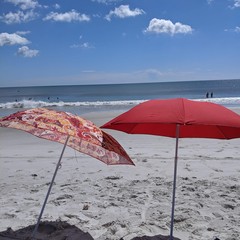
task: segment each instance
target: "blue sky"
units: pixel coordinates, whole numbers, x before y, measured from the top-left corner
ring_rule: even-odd
[[[0,87],[15,86],[62,85],[94,84],[173,81],[223,79],[229,79],[240,78],[240,0],[128,0],[35,0],[0,0]]]

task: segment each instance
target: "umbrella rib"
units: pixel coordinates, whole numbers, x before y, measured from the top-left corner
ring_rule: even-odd
[[[221,126],[217,126],[217,128],[222,135],[223,135],[224,139],[229,139],[223,132],[221,129]]]

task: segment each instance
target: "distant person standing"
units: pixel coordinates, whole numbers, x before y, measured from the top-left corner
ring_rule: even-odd
[[[213,98],[213,92],[211,92],[211,98]]]
[[[207,91],[206,96],[207,99],[209,97],[209,93]]]

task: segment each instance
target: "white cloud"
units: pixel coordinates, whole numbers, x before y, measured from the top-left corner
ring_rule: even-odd
[[[234,3],[228,7],[230,8],[231,9],[239,8],[240,6],[240,0],[232,0],[230,1]]]
[[[159,34],[164,33],[173,35],[176,34],[185,34],[192,33],[193,29],[189,25],[185,25],[179,22],[173,23],[169,20],[153,18],[150,22],[148,27],[143,31],[146,33],[154,33]]]
[[[116,9],[110,11],[105,17],[106,20],[111,21],[111,17],[114,16],[121,18],[132,17],[133,17],[144,14],[145,13],[142,9],[136,8],[133,10],[132,11],[129,7],[129,5],[122,5],[117,8],[114,8]]]
[[[8,2],[14,4],[15,6],[19,6],[22,10],[33,9],[37,7],[41,7],[41,6],[38,2],[37,0],[5,0],[5,2]]]
[[[240,27],[236,27],[234,31],[240,33]]]
[[[16,34],[21,35],[26,35],[30,33],[30,31],[17,31]]]
[[[240,7],[240,0],[234,0],[234,7],[237,7],[235,8]]]
[[[84,43],[79,46],[82,48],[92,48],[90,44],[87,42]]]
[[[34,19],[38,16],[38,14],[34,12],[31,10],[32,11],[22,12],[24,11],[19,11],[15,13],[11,12],[8,13],[3,15],[4,16],[0,16],[0,19],[7,24],[12,24],[17,23],[28,22]]]
[[[52,12],[47,15],[43,20],[51,20],[55,21],[64,22],[81,21],[79,22],[86,21],[90,21],[90,17],[85,14],[81,14],[78,12],[74,10],[71,10],[73,11],[62,13]]]
[[[17,44],[23,45],[31,43],[26,39],[27,38],[22,37],[19,35],[15,33],[11,34],[4,32],[6,33],[0,33],[0,46],[9,45],[19,45]]]
[[[26,46],[22,46],[24,47],[20,47],[18,50],[17,54],[22,56],[25,57],[31,58],[37,56],[39,52],[38,50],[34,50],[30,49]]]
[[[226,29],[223,31],[228,32],[235,32],[240,33],[240,27],[237,26],[233,29]]]
[[[55,4],[54,7],[56,9],[60,9],[60,5],[59,4]]]

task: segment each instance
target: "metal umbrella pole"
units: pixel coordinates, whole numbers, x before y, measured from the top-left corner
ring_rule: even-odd
[[[57,172],[60,167],[61,163],[61,160],[62,158],[70,136],[68,135],[61,153],[60,157],[56,166],[55,171],[50,184],[48,190],[47,194],[44,201],[41,211],[38,218],[37,223],[32,233],[31,238],[34,239],[34,237],[38,229],[42,215],[44,211],[46,204],[52,188],[52,186],[54,182]]]
[[[178,157],[178,144],[179,136],[180,126],[181,125],[177,124],[176,129],[176,142],[175,153],[174,170],[174,174],[173,187],[172,202],[172,206],[171,221],[170,238],[170,240],[173,240],[173,233],[174,217],[175,202],[176,186],[177,169]]]

